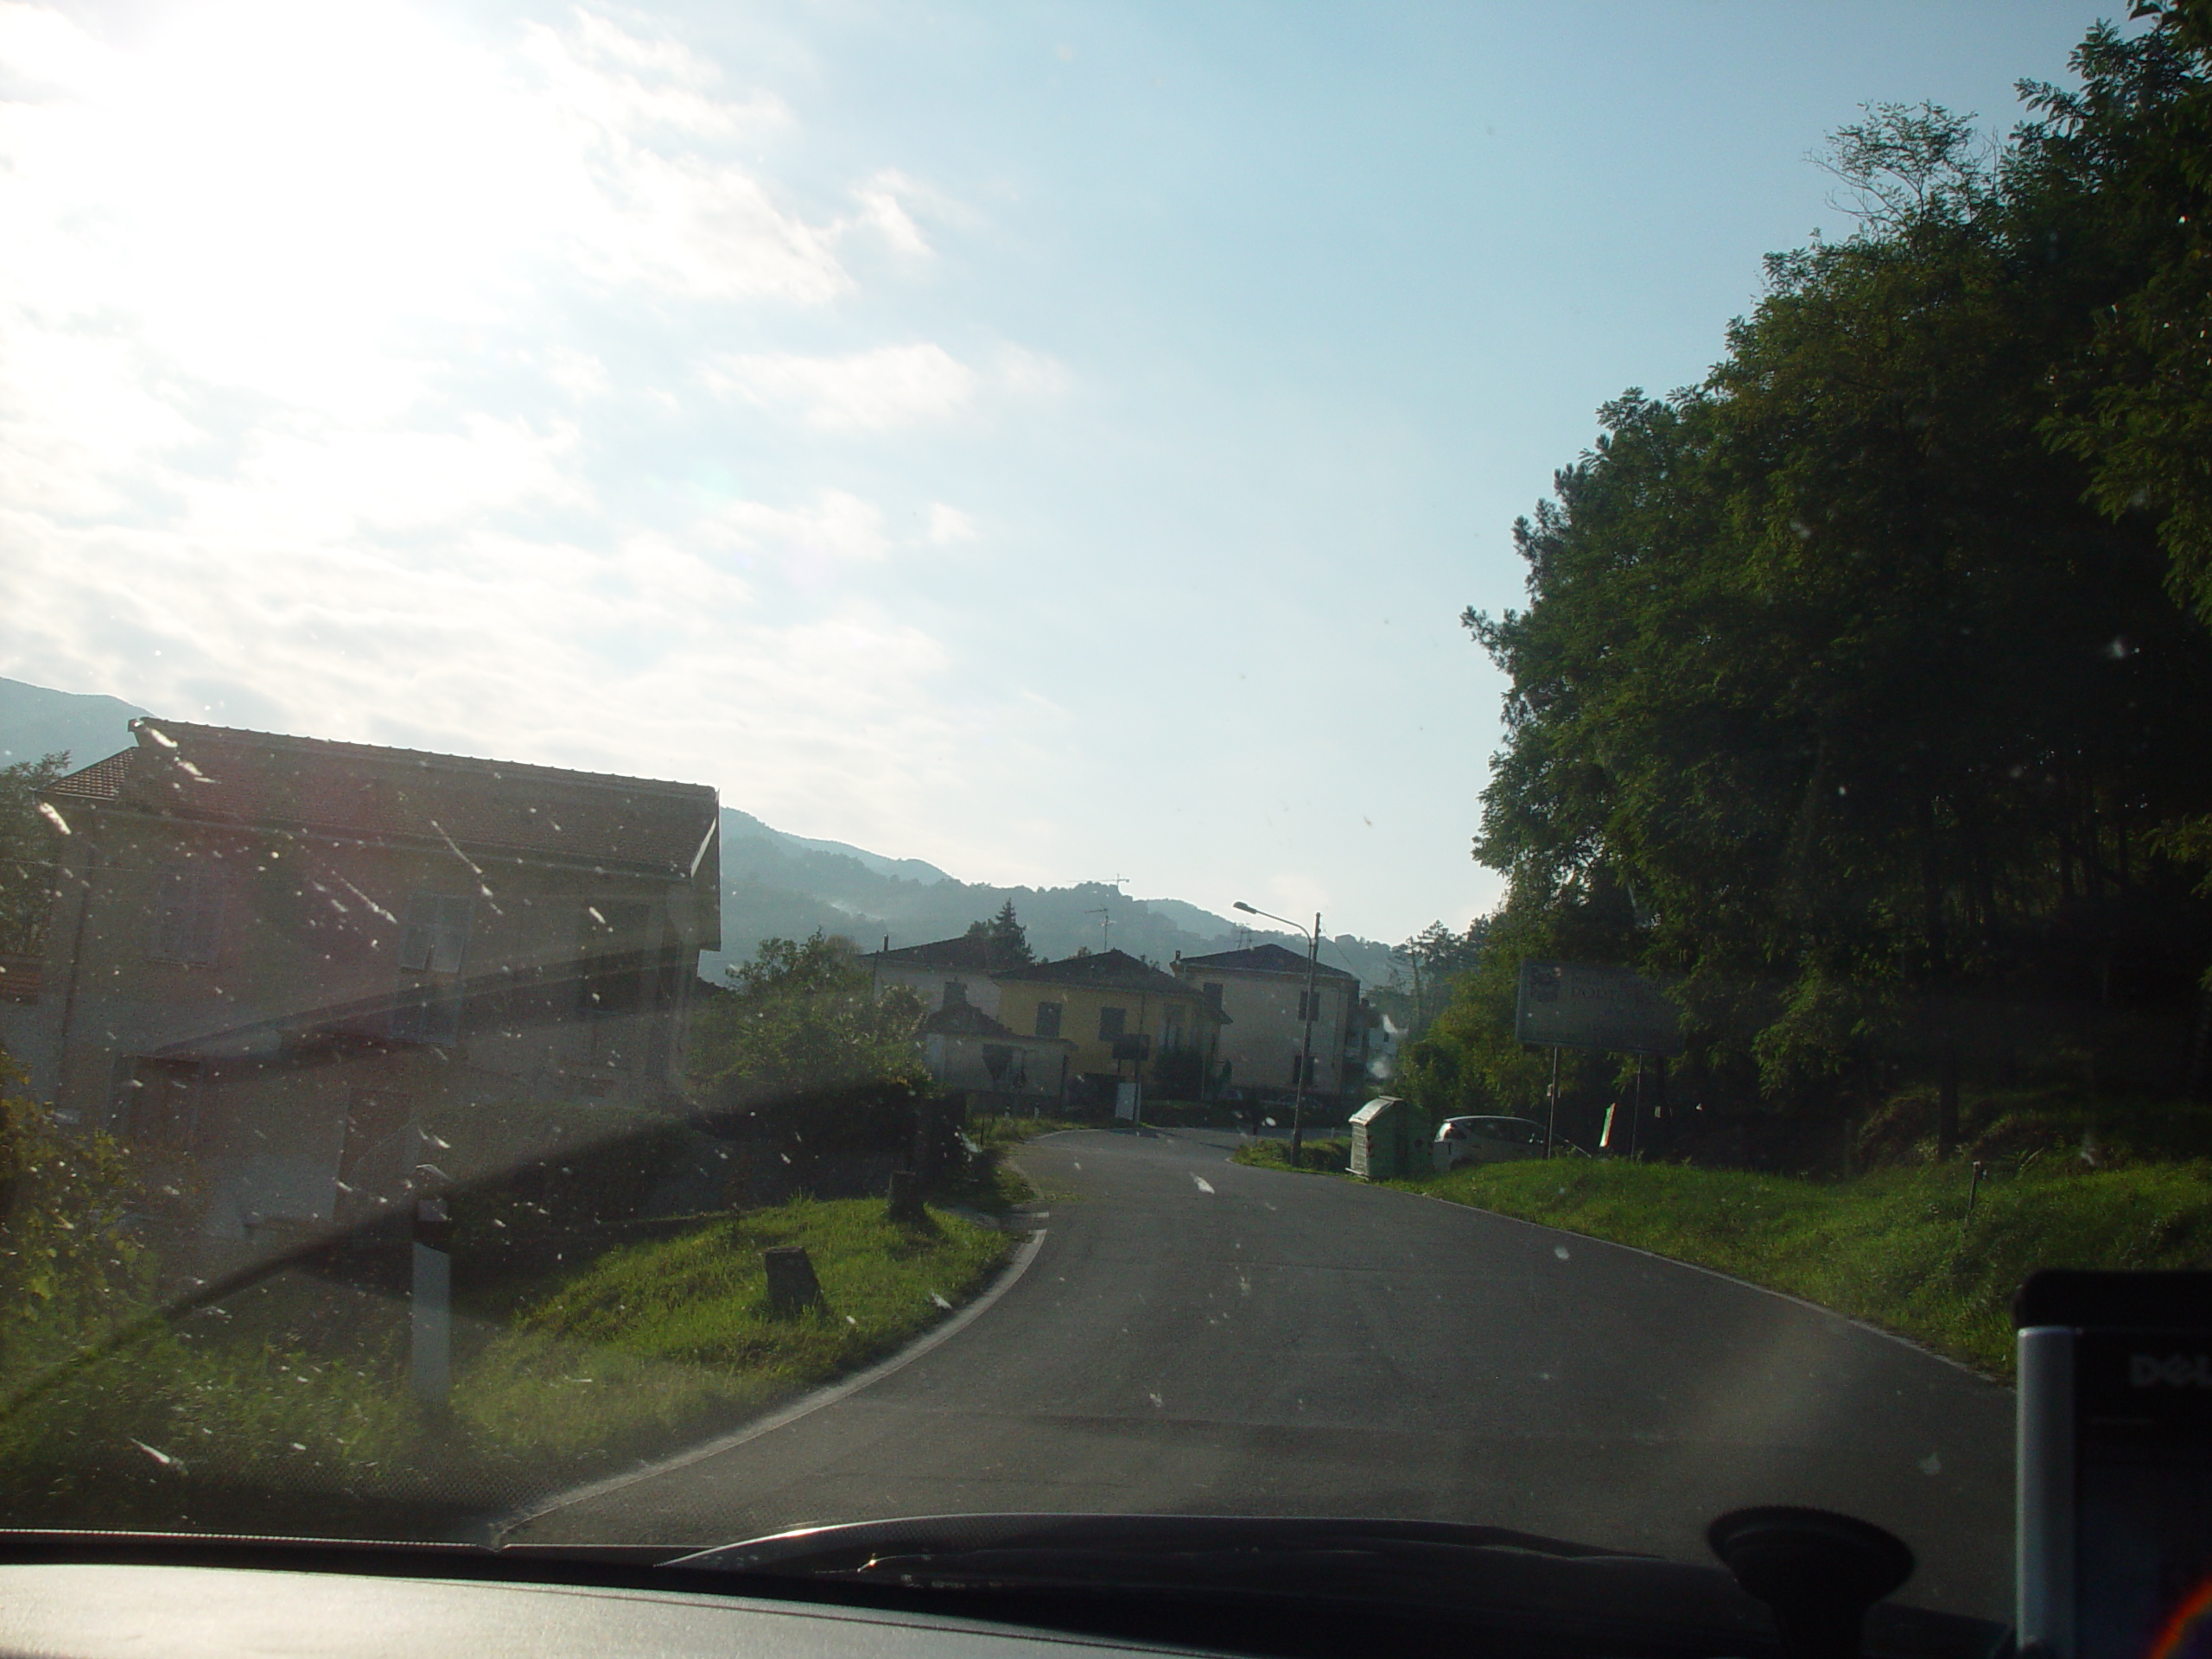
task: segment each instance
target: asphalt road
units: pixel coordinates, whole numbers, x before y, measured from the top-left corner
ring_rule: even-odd
[[[896,1373],[734,1448],[575,1502],[529,1522],[513,1541],[720,1543],[808,1523],[953,1511],[1044,1510],[1396,1516],[1478,1522],[1699,1562],[1709,1519],[1750,1503],[1814,1503],[1873,1519],[1907,1539],[1923,1563],[1903,1599],[1950,1611],[2005,1618],[2010,1597],[2012,1395],[1902,1343],[1800,1304],[1642,1254],[1408,1194],[1231,1165],[1232,1133],[1082,1131],[1051,1136],[1023,1150],[1046,1238],[1023,1277],[966,1327]]]

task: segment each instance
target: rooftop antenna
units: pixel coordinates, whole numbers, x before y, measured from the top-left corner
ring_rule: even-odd
[[[1082,912],[1087,914],[1096,914],[1101,917],[1102,941],[1102,954],[1108,949],[1110,930],[1110,910],[1103,906]]]

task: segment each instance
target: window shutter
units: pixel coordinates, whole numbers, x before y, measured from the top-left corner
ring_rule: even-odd
[[[403,970],[458,974],[465,963],[473,907],[469,897],[416,893],[410,897],[400,936],[398,965]]]
[[[464,965],[473,912],[473,901],[466,896],[442,896],[435,899],[429,970],[440,973],[461,973]]]
[[[223,893],[220,872],[185,864],[174,864],[162,870],[157,891],[155,955],[162,959],[182,963],[206,963],[214,961],[219,937]]]

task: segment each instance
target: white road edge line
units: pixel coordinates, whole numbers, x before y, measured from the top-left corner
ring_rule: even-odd
[[[1018,1282],[1038,1255],[1046,1236],[1046,1229],[1034,1231],[994,1286],[964,1308],[891,1357],[842,1382],[817,1390],[744,1428],[703,1443],[658,1462],[574,1488],[531,1509],[501,1516],[488,1528],[493,1542],[529,1522],[556,1511],[611,1494],[720,1454],[782,1428],[860,1392],[910,1364],[957,1333],[982,1314]]]

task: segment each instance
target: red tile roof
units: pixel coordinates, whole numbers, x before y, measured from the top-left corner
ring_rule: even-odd
[[[55,780],[48,788],[48,793],[95,799],[111,799],[130,774],[138,750],[129,748]]]
[[[1018,969],[1021,964],[987,936],[963,936],[871,954],[883,966],[911,966],[965,970],[981,974]]]
[[[1203,1001],[1202,995],[1193,986],[1117,950],[1109,950],[1001,971],[992,976],[1000,982],[1063,984],[1146,993]],[[1220,1011],[1203,1004],[1218,1018]]]

